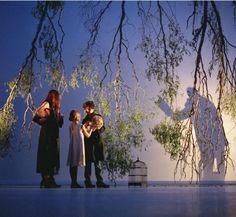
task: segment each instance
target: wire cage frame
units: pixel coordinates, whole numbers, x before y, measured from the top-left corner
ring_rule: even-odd
[[[129,173],[128,186],[137,186],[146,187],[148,186],[147,182],[148,170],[146,163],[143,163],[145,162],[139,160],[139,158],[137,158],[137,160],[131,164],[130,170]]]

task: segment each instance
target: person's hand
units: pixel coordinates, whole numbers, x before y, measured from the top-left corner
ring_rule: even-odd
[[[82,124],[81,127],[82,131],[86,130],[85,124]]]
[[[62,120],[64,117],[62,113],[58,112],[57,111],[56,116],[57,120]]]
[[[39,121],[40,124],[43,125],[45,123],[46,119],[47,118],[40,118]]]
[[[97,131],[97,129],[96,125],[92,125],[90,126],[92,131],[94,132],[96,129]]]
[[[64,119],[64,115],[61,113],[59,113],[59,119]]]

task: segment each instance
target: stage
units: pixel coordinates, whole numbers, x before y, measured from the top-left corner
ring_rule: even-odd
[[[71,189],[69,185],[65,185],[58,189],[41,189],[37,186],[27,186],[21,185],[17,186],[11,185],[0,185],[0,217],[155,217],[159,216],[172,217],[236,217],[236,185],[202,185],[204,186],[194,185],[182,186],[166,185],[143,187],[129,187],[125,186],[111,187],[108,189]]]

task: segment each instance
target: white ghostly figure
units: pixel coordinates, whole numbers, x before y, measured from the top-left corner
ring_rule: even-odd
[[[191,87],[187,88],[187,93],[189,97],[186,102],[184,108],[179,112],[177,117],[181,120],[191,118],[194,125],[195,134],[197,143],[199,147],[200,153],[199,167],[200,173],[200,180],[203,181],[215,180],[219,180],[223,181],[225,174],[225,166],[223,158],[227,141],[225,135],[222,122],[217,115],[217,110],[214,104],[208,99],[202,96],[195,90]],[[168,116],[173,118],[175,114],[171,109],[167,103],[162,99],[160,101],[160,107],[164,112]],[[191,109],[194,102],[194,113],[191,114]]]

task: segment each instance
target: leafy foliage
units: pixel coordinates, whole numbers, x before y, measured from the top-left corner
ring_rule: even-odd
[[[226,112],[228,114],[233,118],[235,119],[236,117],[236,95],[235,93],[231,93],[227,91],[224,95],[222,105],[222,110]]]
[[[132,160],[132,156],[131,152],[133,148],[141,148],[144,141],[144,135],[143,130],[141,124],[144,119],[144,116],[142,112],[137,110],[130,110],[126,116],[121,116],[115,121],[108,120],[107,126],[108,126],[105,132],[104,139],[106,145],[107,165],[106,165],[109,172],[109,178],[114,181],[118,177],[122,177],[128,173]]]
[[[17,120],[14,110],[14,106],[13,104],[9,104],[7,108],[3,109],[0,110],[0,159],[5,157],[7,155],[10,148],[10,140],[13,138],[14,134],[14,124],[15,124]]]
[[[181,139],[183,139],[182,130],[182,125],[180,121],[171,121],[163,120],[158,124],[151,130],[151,134],[154,136],[155,140],[161,144],[164,148],[167,153],[170,154],[170,159],[175,160],[177,160],[179,156],[181,149]]]
[[[47,65],[45,69],[45,80],[49,83],[52,88],[56,88],[56,89],[60,86],[61,78],[61,74],[60,65],[57,64],[55,67],[51,67],[50,65]]]
[[[71,74],[71,79],[69,81],[69,85],[73,88],[75,89],[80,87],[80,83],[85,85],[86,86],[93,86],[93,84],[95,81],[97,76],[96,74],[92,72],[90,68],[86,66],[80,65],[81,66],[76,66]]]
[[[17,120],[16,114],[14,108],[14,99],[19,96],[25,100],[26,106],[23,119],[22,128],[22,133],[26,128],[26,122],[27,112],[34,113],[34,105],[32,95],[32,91],[36,89],[39,80],[43,78],[54,88],[58,89],[63,93],[67,86],[66,80],[64,74],[64,66],[62,58],[62,46],[64,34],[60,21],[62,11],[64,3],[62,2],[37,2],[36,6],[33,10],[33,15],[38,21],[35,35],[32,41],[30,50],[24,61],[18,74],[12,81],[8,83],[9,86],[8,97],[5,103],[0,110],[0,156],[3,157],[7,155],[11,146],[11,140],[14,134],[15,124]],[[38,63],[41,70],[44,66],[46,69],[45,77],[38,72],[34,71],[35,67]],[[49,63],[42,61],[38,51],[41,47],[43,51],[44,59]],[[56,24],[61,32],[61,41],[57,33],[57,28],[54,28]],[[54,19],[56,19],[57,23],[54,25]]]
[[[0,159],[5,157],[8,154],[11,147],[11,139],[13,138],[14,134],[14,126],[17,120],[17,119],[14,108],[14,104],[13,104],[15,96],[16,96],[16,91],[14,87],[15,87],[16,81],[13,81],[8,84],[10,93],[10,97],[11,96],[6,103],[3,108],[0,109]]]
[[[126,175],[129,171],[130,166],[133,159],[131,153],[132,149],[140,149],[143,147],[144,137],[142,122],[147,118],[144,114],[144,112],[139,105],[135,106],[135,109],[128,104],[126,104],[124,99],[120,102],[120,106],[123,108],[119,114],[114,107],[115,107],[115,100],[114,96],[115,92],[115,87],[114,82],[107,83],[106,85],[100,86],[100,81],[98,73],[94,72],[91,65],[90,69],[78,68],[76,69],[81,69],[73,72],[76,74],[72,74],[73,82],[70,84],[77,84],[74,86],[78,86],[81,84],[85,85],[88,88],[90,88],[90,92],[88,95],[88,99],[95,102],[97,112],[103,116],[105,120],[105,125],[106,129],[103,134],[103,138],[105,145],[105,153],[106,157],[105,166],[108,171],[108,176],[111,181],[115,182],[117,178],[121,178]]]
[[[19,82],[18,94],[23,98],[27,96],[27,95],[30,91],[33,84],[33,78],[34,74],[32,70],[31,69],[27,69],[25,67],[22,71],[21,76]]]
[[[68,84],[74,88],[79,88],[82,83],[91,90],[88,97],[96,103],[98,111],[106,118],[106,122],[109,127],[105,133],[105,139],[107,146],[108,167],[111,179],[115,179],[116,175],[122,176],[127,173],[131,158],[131,149],[142,147],[144,137],[141,123],[146,118],[136,99],[136,91],[139,87],[139,75],[135,68],[135,62],[130,54],[132,37],[128,33],[130,29],[130,20],[126,1],[116,2],[81,2],[79,7],[82,13],[82,19],[89,32],[89,37],[85,50],[81,52],[81,58],[78,66],[73,69],[70,80],[65,77],[62,46],[65,34],[61,22],[61,18],[64,7],[64,2],[52,1],[39,1],[33,11],[33,15],[38,21],[35,35],[32,41],[30,50],[23,63],[18,76],[10,83],[11,89],[6,103],[1,109],[1,126],[0,142],[6,144],[6,149],[1,149],[2,157],[7,152],[16,119],[13,105],[15,97],[19,96],[23,97],[27,105],[25,112],[33,111],[32,89],[36,89],[37,80],[44,78],[53,88],[57,88],[62,95]],[[167,2],[146,2],[138,1],[136,10],[141,22],[141,40],[138,46],[144,54],[147,67],[145,71],[148,79],[155,79],[161,90],[159,94],[172,106],[180,86],[177,68],[182,62],[185,56],[190,54],[195,57],[195,64],[193,68],[193,88],[200,90],[209,98],[208,79],[215,72],[218,85],[218,97],[217,114],[221,121],[221,107],[235,117],[235,96],[234,96],[236,80],[235,59],[233,64],[228,56],[229,52],[234,53],[236,46],[231,44],[224,33],[220,14],[217,3],[213,1],[192,2],[192,12],[186,20],[187,24],[191,23],[192,38],[190,44],[185,37],[176,19],[171,3]],[[192,162],[188,164],[187,159],[193,145],[192,123],[188,122],[186,133],[181,137],[181,123],[174,120],[170,122],[162,122],[153,129],[152,134],[156,136],[156,140],[160,142],[173,159],[177,160],[177,165],[183,163],[183,168],[190,166],[192,171],[196,170],[196,153],[193,153]],[[112,14],[113,5],[120,6],[120,9],[115,8],[118,16],[111,30],[105,30],[112,34],[111,41],[106,43],[108,50],[104,52],[99,45],[98,41],[104,22],[105,17]],[[211,60],[206,71],[203,48],[207,38],[211,52]],[[100,74],[94,70],[93,64],[97,59],[104,67]],[[129,87],[130,83],[129,76],[137,80],[133,88]],[[47,73],[35,72],[36,64],[42,71],[42,67]],[[183,138],[184,147],[180,155],[180,142]],[[230,91],[223,99],[223,93],[227,87]],[[198,113],[197,108],[193,106],[191,112]],[[235,19],[235,2],[233,2],[233,11]],[[229,147],[226,140],[226,149],[228,154]],[[126,69],[130,67],[131,75]],[[222,161],[227,161],[228,155]],[[94,62],[91,58],[97,58]],[[110,80],[106,78],[110,75]]]
[[[147,61],[147,65],[146,74],[148,79],[151,80],[152,78],[156,80],[159,86],[163,87],[162,88],[159,94],[169,102],[173,102],[178,92],[179,84],[179,78],[177,73],[175,73],[175,68],[177,68],[183,60],[184,55],[190,54],[188,48],[189,44],[185,38],[177,21],[173,17],[167,16],[172,11],[166,11],[163,5],[159,2],[157,3],[157,7],[160,18],[158,21],[155,16],[156,10],[155,12],[156,6],[151,7],[148,9],[140,2],[138,5],[139,18],[140,17],[142,21],[142,40],[138,47],[139,47],[144,54]]]

